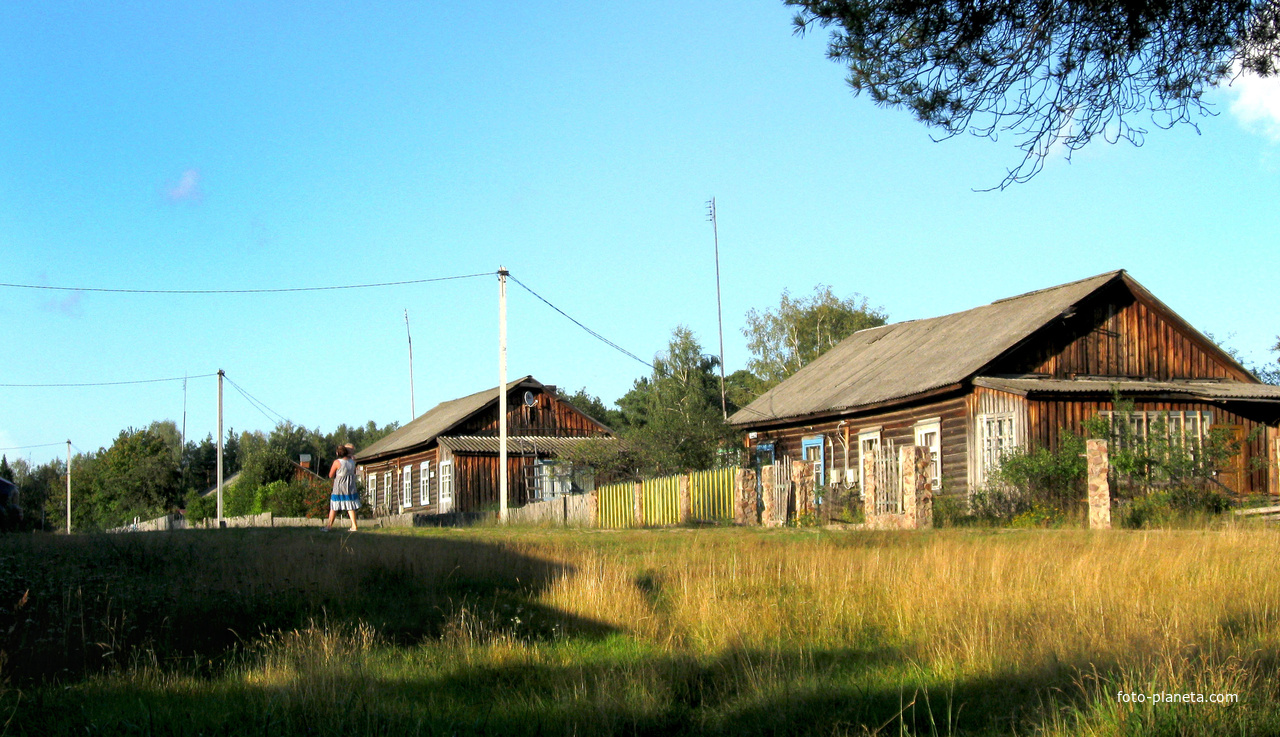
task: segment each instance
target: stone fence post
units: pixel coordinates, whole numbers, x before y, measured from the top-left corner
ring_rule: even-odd
[[[927,448],[919,446],[904,446],[899,449],[899,464],[901,476],[902,504],[905,525],[907,529],[924,529],[932,527],[932,491],[929,480],[929,452]]]
[[[756,470],[751,468],[740,468],[735,475],[733,506],[734,523],[739,525],[754,526],[758,524],[758,515],[756,494],[757,474]]]
[[[863,453],[862,458],[863,478],[861,491],[863,499],[864,519],[867,524],[871,524],[876,515],[876,499],[878,491],[876,485],[875,462],[874,453]]]
[[[814,509],[815,474],[812,462],[801,460],[792,461],[791,475],[795,501],[795,511],[797,518],[806,514],[812,514]]]
[[[1087,481],[1090,529],[1111,529],[1111,496],[1109,486],[1109,457],[1107,440],[1091,439],[1086,441]]]
[[[763,504],[761,514],[762,524],[767,527],[774,527],[782,525],[777,511],[778,501],[777,497],[775,471],[776,465],[762,466],[761,471],[762,475],[761,479],[762,499]],[[785,501],[784,499],[783,516],[785,518]]]
[[[691,503],[691,474],[687,473],[680,475],[678,479],[678,518],[680,524],[686,524],[692,518]]]

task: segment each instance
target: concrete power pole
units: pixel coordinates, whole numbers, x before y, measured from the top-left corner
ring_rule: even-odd
[[[220,529],[223,525],[223,385],[224,371],[219,368],[218,373],[217,422],[216,473],[217,525]]]
[[[509,272],[500,266],[498,271],[499,287],[499,374],[498,403],[499,425],[499,520],[503,523],[507,522],[508,505],[507,432],[507,322],[506,279]]]
[[[412,342],[407,307],[404,312],[408,342],[409,374],[410,382],[411,410],[410,421],[416,418],[416,409],[414,397],[413,353],[412,350]]]
[[[715,200],[714,197],[707,203],[708,209],[708,219],[713,223],[713,235],[715,247],[715,265],[720,358],[720,384],[723,418],[727,420],[727,405],[725,385],[724,349],[723,336],[723,325],[721,303],[720,274],[718,251],[718,228]]]
[[[71,493],[71,442],[68,438],[66,442],[67,446],[67,501],[66,528],[67,534],[70,535],[72,528],[72,519],[71,508],[72,504]]]

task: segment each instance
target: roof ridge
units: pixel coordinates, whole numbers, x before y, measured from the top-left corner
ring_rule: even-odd
[[[1125,273],[1125,269],[1119,269],[1111,271],[1053,286],[1030,291],[1025,293],[992,301],[990,305],[1000,304],[1009,302],[1027,297],[1052,291],[1076,285],[1103,277],[1114,277]]]

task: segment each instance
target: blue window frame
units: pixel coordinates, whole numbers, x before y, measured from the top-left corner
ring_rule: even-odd
[[[814,475],[815,485],[820,486],[825,484],[825,436],[820,435],[802,439],[802,459],[814,462]]]
[[[773,442],[761,443],[756,446],[756,465],[761,466],[770,465],[775,462],[775,446]]]

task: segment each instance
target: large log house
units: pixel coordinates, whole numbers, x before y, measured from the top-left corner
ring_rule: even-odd
[[[1280,442],[1280,386],[1266,385],[1121,270],[1013,297],[962,312],[859,331],[733,415],[729,421],[746,432],[746,443],[763,462],[784,456],[813,460],[819,483],[859,484],[862,454],[884,442],[930,447],[937,493],[964,493],[983,485],[987,472],[1010,447],[1057,447],[1064,430],[1079,433],[1086,418],[1111,411],[1114,394],[1133,401],[1137,421],[1161,419],[1170,427],[1201,436],[1212,427],[1224,427],[1242,442],[1241,452],[1218,474],[1218,481],[1236,492],[1280,494],[1276,471]]]

